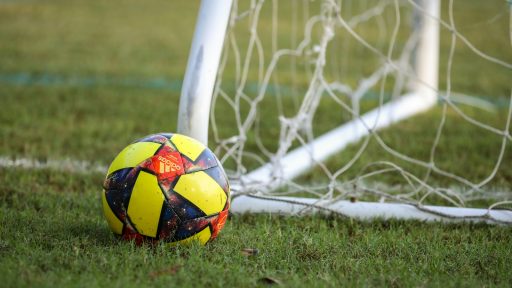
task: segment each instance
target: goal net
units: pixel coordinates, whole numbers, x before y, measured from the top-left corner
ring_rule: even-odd
[[[512,81],[511,11],[506,1],[394,1],[304,0],[290,1],[234,1],[228,18],[225,38],[212,35],[223,48],[212,76],[211,109],[208,102],[196,104],[206,106],[209,143],[223,164],[231,180],[234,211],[291,213],[300,214],[315,211],[326,211],[352,217],[401,217],[421,219],[465,219],[492,222],[512,223],[512,151],[511,147]],[[187,73],[196,73],[185,80],[182,97],[189,97],[202,80],[197,74],[200,64],[208,62],[208,54],[198,51],[195,62],[190,59]],[[180,111],[181,132],[194,134],[184,128],[184,121],[196,121],[190,115],[184,118]]]

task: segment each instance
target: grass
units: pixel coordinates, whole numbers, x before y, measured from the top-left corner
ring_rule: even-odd
[[[116,287],[165,286],[264,286],[265,278],[271,278],[288,287],[333,286],[392,286],[396,287],[427,286],[457,287],[464,286],[509,286],[512,280],[508,265],[512,256],[510,245],[512,235],[510,227],[479,225],[442,225],[417,222],[377,221],[367,223],[325,216],[287,217],[272,215],[232,215],[218,239],[205,247],[198,246],[170,248],[164,244],[138,247],[128,242],[118,240],[108,229],[100,213],[98,184],[102,181],[102,175],[65,174],[50,170],[25,171],[13,169],[0,172],[0,229],[0,279],[4,287],[73,287],[112,286]],[[259,254],[245,257],[241,250],[245,248],[258,249]]]
[[[274,281],[290,287],[329,286],[421,286],[472,287],[512,286],[510,267],[512,227],[461,224],[445,225],[416,222],[384,221],[363,222],[331,216],[285,217],[273,215],[231,215],[219,238],[205,247],[136,246],[132,243],[118,240],[109,230],[101,214],[100,193],[104,175],[93,173],[76,174],[49,169],[17,169],[0,167],[0,281],[3,287],[138,286],[264,286]],[[176,126],[179,95],[199,3],[192,1],[171,2],[159,0],[143,1],[0,1],[0,98],[2,105],[0,116],[0,157],[46,159],[76,159],[107,165],[126,144],[147,134],[173,130]],[[475,181],[485,179],[493,168],[502,138],[461,121],[460,116],[449,109],[445,129],[436,154],[436,165]],[[452,81],[455,91],[483,96],[498,107],[493,113],[460,105],[470,117],[504,130],[510,94],[510,71],[475,56],[458,41]],[[509,26],[504,0],[484,5],[476,1],[455,2],[455,17],[460,31],[481,50],[508,62],[512,62],[507,35]],[[387,144],[409,156],[428,161],[432,140],[443,111],[440,105],[428,112],[403,122],[379,134]],[[280,103],[289,118],[296,113],[297,103],[285,97],[266,97],[259,115],[260,123],[264,145],[271,151],[280,132],[276,112]],[[359,57],[331,56],[341,62],[329,68],[328,77],[366,73],[376,59],[344,36],[333,40]],[[372,138],[367,149],[341,181],[354,177],[371,161],[392,161],[419,175],[425,175],[424,170],[407,164],[381,150]],[[352,117],[333,109],[333,102],[325,98],[319,105],[313,132],[321,134]],[[508,194],[512,185],[512,155],[509,141],[502,164],[487,189],[501,188]],[[286,59],[279,68],[279,77],[285,84],[280,91],[290,94],[307,88],[306,74],[292,76]],[[216,112],[220,133],[229,137],[235,130],[231,113],[220,99]],[[446,89],[446,70],[450,33],[443,29],[441,47],[441,91]],[[360,142],[326,163],[334,170],[348,162],[359,147]],[[284,22],[280,24],[279,45],[289,44],[293,26]],[[272,27],[270,10],[265,6],[259,28],[262,35]],[[319,169],[300,179],[304,184],[325,181],[325,174]],[[256,66],[252,65],[247,93],[252,96],[258,87]],[[402,178],[385,174],[378,180],[398,186]],[[225,89],[229,90],[235,78],[233,68],[225,72]],[[293,8],[281,5],[278,15],[288,19]],[[431,180],[442,185],[452,185],[448,180],[434,175]],[[258,248],[258,255],[247,256],[241,251],[245,248]],[[375,99],[363,102],[362,110],[375,107]],[[251,137],[246,147],[251,151],[259,151]],[[361,8],[355,3],[351,11],[345,9],[343,13],[352,13]],[[371,30],[375,23],[369,22],[361,30]],[[269,38],[264,38],[262,46],[270,48]]]

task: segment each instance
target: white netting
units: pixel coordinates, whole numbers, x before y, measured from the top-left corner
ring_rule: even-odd
[[[342,199],[405,203],[426,210],[424,205],[470,206],[510,209],[512,202],[512,167],[511,132],[512,34],[509,5],[504,1],[449,1],[441,5],[441,15],[434,15],[421,1],[276,1],[253,0],[234,2],[213,101],[210,137],[234,184],[234,194],[273,199],[277,196],[313,197],[319,200],[314,206],[328,207],[329,203]],[[426,23],[440,26],[439,59],[428,59],[432,54],[423,45]],[[430,61],[439,62],[439,85],[418,71]]]

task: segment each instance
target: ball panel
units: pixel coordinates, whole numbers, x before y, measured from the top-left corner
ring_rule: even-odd
[[[150,241],[156,239],[146,237],[142,235],[135,230],[127,223],[128,224],[124,226],[122,233],[122,238],[126,240],[132,241],[133,239],[137,245],[141,245],[142,243]]]
[[[187,238],[174,242],[170,243],[173,245],[187,245],[192,244],[192,243],[197,241],[201,244],[203,245],[207,243],[210,240],[211,236],[211,232],[209,226],[208,226],[204,228],[204,229],[197,233]]]
[[[137,178],[140,171],[139,167],[134,168],[127,168],[115,171],[108,176],[104,183],[106,201],[114,214],[119,219],[124,223],[127,223],[126,218],[126,212],[130,198],[131,193],[135,182]]]
[[[139,166],[150,171],[157,176],[158,180],[161,181],[165,179],[169,181],[173,181],[176,177],[184,173],[185,173],[182,160],[182,156],[179,152],[174,150],[170,147],[165,145],[161,145],[163,146],[156,152],[156,154],[144,161]]]
[[[158,238],[168,241],[172,240],[181,222],[180,218],[178,216],[166,200],[163,206],[159,225],[158,230]]]
[[[182,196],[172,191],[167,194],[168,203],[177,215],[181,221],[186,221],[192,219],[199,218],[207,216],[204,212],[192,203]]]
[[[158,133],[160,134],[155,134],[149,135],[136,141],[137,142],[149,142],[160,143],[162,144],[168,142],[168,138],[169,139],[164,133]]]
[[[135,228],[140,234],[151,237],[156,237],[162,208],[165,200],[164,196],[158,184],[156,176],[144,171],[140,171],[132,191],[127,212],[128,216]]]
[[[225,210],[224,210],[210,220],[212,229],[212,233],[211,238],[212,240],[215,239],[220,231],[224,226],[228,216],[229,203],[228,201],[228,205]]]
[[[121,234],[123,229],[123,224],[117,217],[112,210],[107,202],[105,194],[105,190],[103,194],[102,192],[102,201],[103,211],[105,216],[107,220],[107,222],[112,231],[116,234]]]
[[[207,149],[204,149],[200,155],[199,155],[195,161],[190,161],[187,157],[183,157],[183,163],[185,170],[186,173],[190,173],[208,169],[219,166],[218,161],[211,150]]]
[[[199,171],[193,173],[181,175],[173,189],[177,193],[181,195],[200,209],[207,215],[212,215],[221,212],[227,203],[227,195],[219,184],[204,171]]]
[[[165,137],[168,139],[169,139],[175,134],[166,132],[162,132],[157,134]]]
[[[148,158],[154,155],[157,150],[159,149],[162,144],[161,143],[145,142],[138,142],[132,144],[128,146],[119,153],[114,160],[108,169],[107,176],[113,172],[125,168],[134,167]]]
[[[227,196],[230,195],[230,189],[227,177],[220,165],[219,167],[215,167],[215,169],[208,169],[203,171],[210,176],[223,190],[226,194]]]
[[[205,150],[205,146],[203,144],[196,140],[186,136],[178,134],[174,134],[170,140],[175,146],[178,150],[181,153],[192,161],[196,161],[199,155]]]
[[[106,178],[104,182],[104,188],[108,190],[117,189],[121,189],[126,186],[126,182],[128,175],[132,172],[133,168],[129,167],[129,168],[120,169],[109,174]]]
[[[210,219],[211,221],[212,217],[202,217],[184,221],[178,226],[178,227],[172,240],[174,242],[185,243],[189,243],[192,239],[203,238],[201,243],[206,243],[211,236]],[[209,231],[208,235],[204,230],[205,229]],[[207,236],[209,238],[204,238]]]

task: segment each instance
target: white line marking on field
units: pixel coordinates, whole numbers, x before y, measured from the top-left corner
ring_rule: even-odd
[[[44,161],[33,159],[27,158],[23,158],[0,156],[0,168],[12,168],[35,169],[50,169],[67,172],[74,173],[100,173],[105,174],[108,168],[107,166],[95,163],[91,163],[86,161],[80,160],[65,159],[61,160],[49,159]]]

